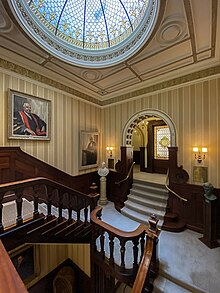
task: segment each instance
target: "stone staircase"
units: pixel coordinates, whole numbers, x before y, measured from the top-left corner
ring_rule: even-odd
[[[156,183],[143,181],[134,178],[132,187],[128,196],[128,200],[125,202],[125,206],[121,209],[121,213],[126,216],[140,223],[148,224],[148,220],[151,215],[155,214],[159,220],[158,225],[160,227],[162,227],[165,213],[166,213],[166,209],[168,196],[168,192],[163,184]]]

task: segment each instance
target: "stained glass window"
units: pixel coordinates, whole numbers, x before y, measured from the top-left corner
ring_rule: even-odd
[[[75,0],[77,1],[55,0],[26,0],[29,4],[31,9],[40,21],[48,30],[52,32],[58,37],[67,42],[83,48],[94,49],[104,49],[115,45],[120,42],[131,34],[139,24],[143,17],[149,4],[149,0],[126,0],[122,1],[116,0]]]
[[[169,126],[155,126],[154,129],[154,158],[157,159],[168,159],[169,157],[168,148],[170,145],[170,131],[168,127]]]
[[[149,37],[157,19],[159,7],[159,0],[15,0],[9,0],[15,16],[22,26],[33,40],[36,41],[54,55],[72,63],[74,60],[81,65],[90,63],[94,67],[102,65],[110,65],[124,59],[134,53],[142,47]]]

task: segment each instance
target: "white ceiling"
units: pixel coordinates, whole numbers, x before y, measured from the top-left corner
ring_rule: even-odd
[[[190,74],[207,68],[219,66],[220,62],[219,46],[220,42],[220,34],[219,30],[220,24],[220,6],[217,0],[161,0],[161,12],[155,29],[150,40],[137,54],[125,62],[119,64],[108,68],[93,69],[77,67],[63,62],[47,53],[44,49],[33,43],[18,25],[10,12],[7,4],[7,0],[0,1],[0,53],[1,61],[5,60],[39,74],[44,77],[57,81],[69,89],[72,89],[74,94],[86,99],[103,105],[115,101],[118,96],[122,99],[131,97],[131,93],[135,91],[139,91],[156,84]]]

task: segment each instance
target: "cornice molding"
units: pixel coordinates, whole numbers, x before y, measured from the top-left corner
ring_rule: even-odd
[[[114,97],[107,100],[101,101],[88,95],[83,93],[63,84],[31,70],[25,68],[19,65],[13,63],[4,59],[0,58],[0,67],[8,70],[42,83],[60,90],[84,100],[100,106],[105,106],[125,101],[133,98],[137,98],[146,94],[152,93],[161,90],[167,89],[175,86],[182,85],[189,82],[196,81],[203,78],[210,77],[215,75],[220,74],[220,65],[192,73],[176,78],[166,81],[158,83],[157,84],[140,89],[132,91],[132,92]]]
[[[11,71],[21,75],[29,78],[47,85],[63,91],[82,99],[100,106],[101,105],[101,101],[81,92],[74,89],[61,83],[33,71],[11,62],[0,58],[0,67]]]
[[[130,92],[131,93],[121,95],[102,102],[102,106],[104,106],[124,101],[133,98],[141,96],[161,90],[167,89],[175,86],[182,85],[189,82],[196,81],[200,79],[213,76],[220,73],[220,65],[217,66],[209,68],[196,72],[192,73],[176,78],[167,81],[161,82],[151,86]]]

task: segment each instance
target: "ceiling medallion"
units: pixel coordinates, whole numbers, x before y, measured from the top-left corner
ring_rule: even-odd
[[[157,40],[161,46],[167,46],[180,41],[185,37],[187,32],[186,28],[186,24],[183,18],[179,17],[175,16],[177,17],[169,17],[167,18],[159,29],[157,35]]]
[[[97,71],[91,71],[85,70],[87,71],[82,72],[82,77],[92,82],[93,80],[93,82],[101,78],[102,76],[100,72],[96,70]]]
[[[56,57],[72,64],[91,68],[112,66],[121,62],[130,57],[146,43],[156,23],[160,4],[160,0],[86,0],[71,1],[65,0],[8,0],[13,13],[22,27],[31,38],[48,52]]]
[[[9,33],[12,29],[13,28],[13,24],[12,22],[7,15],[4,10],[1,10],[0,13],[0,33]]]

